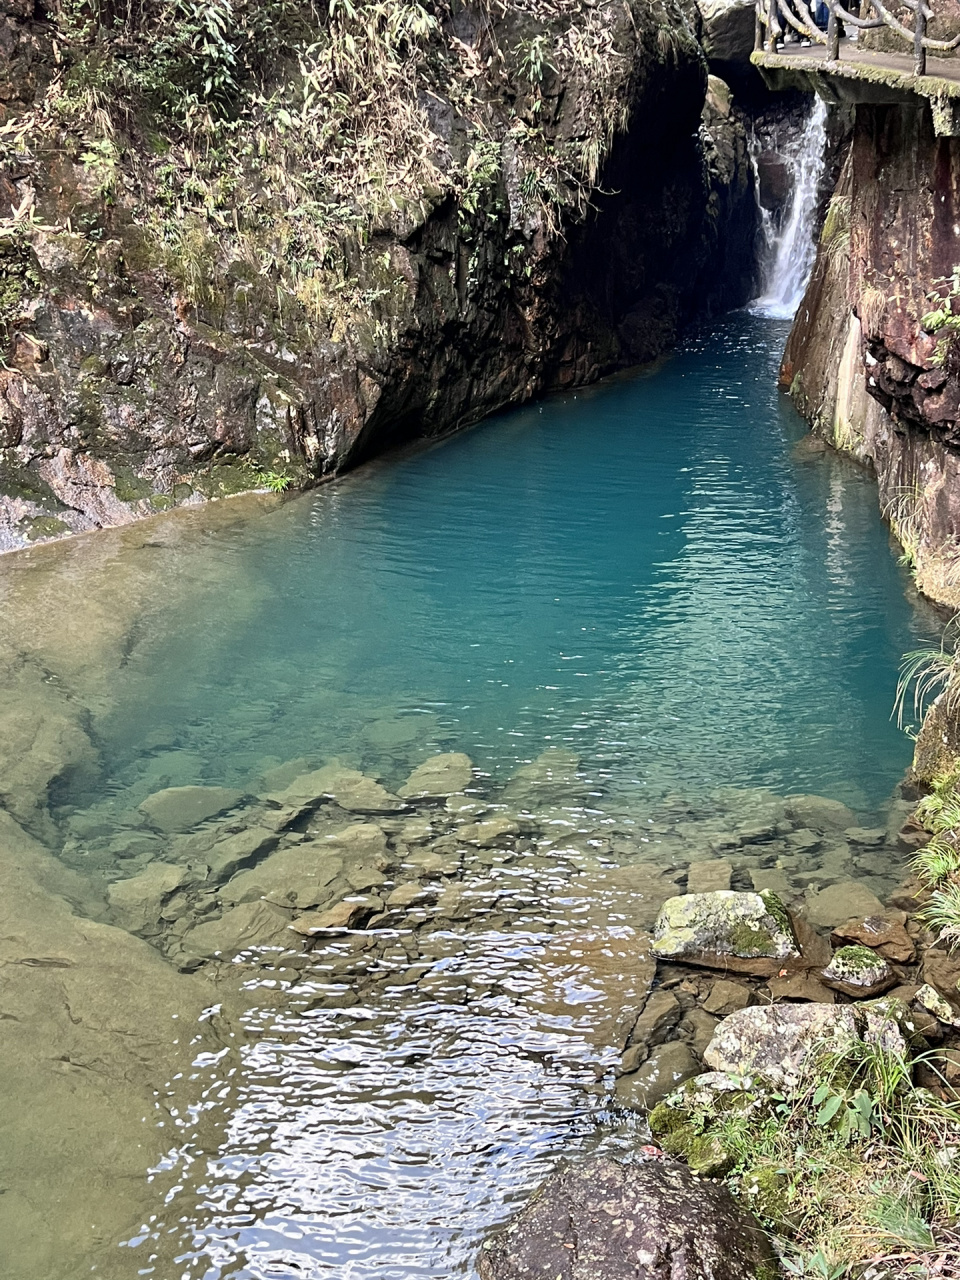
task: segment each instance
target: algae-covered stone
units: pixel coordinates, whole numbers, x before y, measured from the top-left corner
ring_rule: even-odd
[[[507,1228],[485,1241],[476,1262],[480,1280],[774,1280],[777,1270],[770,1244],[758,1225],[721,1184],[700,1180],[684,1165],[660,1160],[626,1165],[602,1157],[564,1169],[550,1177]]]
[[[713,1135],[708,1132],[704,1121],[719,1115],[743,1110],[755,1103],[760,1093],[746,1091],[738,1078],[722,1072],[706,1072],[691,1078],[654,1108],[648,1118],[651,1133],[667,1153],[683,1157],[694,1172],[704,1176],[718,1176],[728,1171],[736,1161],[733,1154]]]
[[[758,1075],[770,1085],[791,1089],[797,1087],[810,1055],[844,1055],[861,1041],[880,1045],[884,1050],[902,1057],[908,1056],[909,1047],[903,1024],[909,1024],[909,1013],[900,1002],[889,1000],[874,1006],[834,1006],[822,1004],[787,1004],[747,1008],[731,1015],[722,1021],[704,1055],[705,1062],[712,1069],[741,1077]]]
[[[405,799],[445,799],[451,795],[462,792],[470,783],[472,776],[472,762],[465,753],[444,753],[432,757],[416,768],[398,791],[399,796]]]
[[[864,998],[879,994],[895,984],[897,978],[890,965],[885,959],[869,948],[861,945],[843,946],[835,952],[830,964],[822,972],[822,979],[825,984],[850,996]]]
[[[654,929],[653,951],[658,957],[714,967],[724,967],[769,977],[785,961],[799,958],[800,953],[787,910],[774,893],[739,892],[728,890],[701,894],[689,894],[670,898],[663,904]]]
[[[243,799],[243,793],[233,789],[215,786],[184,786],[169,788],[156,792],[143,801],[139,807],[141,812],[152,826],[166,833],[186,832],[205,821],[237,807]]]

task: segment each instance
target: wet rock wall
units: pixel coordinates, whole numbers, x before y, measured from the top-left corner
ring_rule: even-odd
[[[358,194],[362,234],[339,238],[336,269],[321,268],[308,282],[321,296],[323,321],[260,266],[252,268],[238,245],[242,202],[212,222],[182,206],[172,222],[180,244],[174,256],[143,221],[142,210],[159,198],[150,119],[137,118],[124,139],[109,141],[110,170],[76,128],[49,128],[49,104],[62,100],[56,27],[41,8],[7,0],[0,18],[14,73],[0,98],[5,144],[0,160],[0,204],[6,216],[3,249],[4,366],[0,370],[0,549],[132,519],[158,510],[254,487],[263,473],[306,485],[406,439],[442,434],[504,405],[655,357],[674,341],[682,324],[745,301],[753,284],[756,206],[743,126],[722,90],[704,105],[707,77],[694,14],[672,4],[600,5],[594,26],[611,51],[605,95],[622,105],[622,128],[604,144],[584,125],[591,85],[548,68],[529,120],[551,154],[578,146],[587,156],[582,201],[532,207],[527,197],[532,175],[513,143],[527,127],[516,84],[498,71],[500,52],[523,45],[531,15],[509,5],[444,13],[442,38],[476,59],[493,150],[471,170],[469,128],[454,102],[437,99],[424,112],[424,146],[436,153],[438,173],[465,168],[467,188],[452,181],[393,200],[368,217]],[[559,42],[570,35],[555,17],[534,39]],[[226,165],[224,182],[242,181]]]
[[[902,545],[922,592],[951,607],[960,601],[960,579],[957,575],[957,536],[960,529],[960,479],[957,426],[960,415],[960,380],[950,326],[934,329],[927,317],[942,305],[949,314],[956,304],[952,278],[960,235],[960,140],[936,137],[927,105],[920,102],[886,106],[856,105],[852,144],[826,215],[815,268],[788,343],[781,372],[782,382],[819,435],[876,471],[881,509]]]

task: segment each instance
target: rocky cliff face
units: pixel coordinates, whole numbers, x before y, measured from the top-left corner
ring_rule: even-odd
[[[386,0],[358,9],[336,0],[318,13],[291,0],[233,7],[212,25],[218,0],[162,0],[134,8],[94,5],[85,19],[29,0],[0,0],[0,46],[8,57],[0,97],[0,550],[263,484],[310,483],[405,439],[443,433],[508,403],[654,357],[673,342],[683,322],[744,301],[752,286],[755,202],[744,132],[724,86],[715,80],[706,105],[707,69],[694,14],[672,0],[610,1],[587,7],[565,0],[450,5]]]
[[[881,506],[914,569],[919,588],[935,600],[951,605],[960,604],[960,372],[953,315],[960,299],[960,283],[952,279],[960,256],[960,139],[936,137],[926,102],[856,107],[852,145],[826,216],[814,272],[787,347],[781,377],[816,430],[837,447],[873,467],[878,478]]]

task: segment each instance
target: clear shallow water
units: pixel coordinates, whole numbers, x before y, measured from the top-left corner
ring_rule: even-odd
[[[166,769],[172,781],[248,782],[269,761],[337,756],[396,781],[431,748],[463,750],[496,779],[552,744],[572,747],[599,789],[698,792],[723,784],[822,792],[869,811],[887,797],[909,760],[910,744],[889,720],[900,655],[915,645],[918,627],[867,476],[834,455],[796,453],[804,426],[773,384],[787,324],[740,314],[686,346],[655,373],[635,375],[505,415],[435,448],[388,460],[261,519],[211,536],[208,555],[230,568],[230,591],[211,590],[203,613],[176,620],[170,640],[134,648],[122,673],[121,709],[100,726],[117,806],[136,801]],[[142,780],[144,742],[151,745],[150,773]],[[158,765],[157,744],[171,747]]]
[[[505,415],[430,449],[395,457],[249,521],[217,519],[215,510],[159,520],[145,543],[105,556],[97,573],[140,600],[116,647],[116,666],[92,679],[78,667],[71,698],[85,681],[102,774],[58,793],[64,861],[100,885],[141,872],[151,858],[185,861],[174,846],[138,831],[140,800],[163,786],[224,782],[262,796],[268,770],[298,757],[309,768],[334,756],[396,785],[432,751],[468,751],[493,792],[546,748],[565,748],[581,760],[575,800],[544,797],[543,821],[514,846],[459,850],[449,874],[465,895],[462,908],[413,907],[401,922],[258,967],[240,965],[220,986],[229,1048],[199,1054],[192,1077],[175,1085],[169,1156],[154,1178],[152,1209],[129,1249],[97,1258],[101,1274],[192,1280],[469,1278],[479,1242],[562,1158],[600,1143],[629,1148],[638,1138],[631,1122],[607,1123],[605,1075],[624,1038],[617,1011],[632,1006],[623,982],[658,903],[676,888],[678,869],[709,853],[709,831],[778,821],[771,796],[710,796],[718,787],[826,794],[845,801],[868,823],[883,806],[909,761],[911,744],[889,720],[899,658],[935,622],[911,606],[867,476],[841,458],[796,447],[806,429],[774,386],[786,323],[740,314],[689,342],[661,367]],[[740,851],[757,867],[810,870],[785,840]],[[876,874],[851,856],[841,874]],[[447,870],[439,871],[432,892],[446,896]],[[170,582],[169,609],[154,585]]]

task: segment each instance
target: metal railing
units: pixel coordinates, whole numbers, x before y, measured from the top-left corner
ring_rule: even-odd
[[[797,33],[798,38],[826,46],[827,61],[833,62],[839,60],[840,50],[841,26],[861,31],[888,27],[913,48],[915,75],[926,75],[927,52],[950,52],[960,47],[960,35],[949,41],[930,39],[927,35],[928,22],[935,15],[925,0],[896,0],[896,7],[910,10],[914,16],[913,31],[901,21],[879,0],[864,0],[860,14],[851,13],[836,0],[814,1],[818,18],[826,11],[826,27],[819,26],[806,0],[757,0],[756,49],[775,53],[791,31]]]

